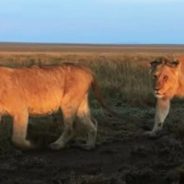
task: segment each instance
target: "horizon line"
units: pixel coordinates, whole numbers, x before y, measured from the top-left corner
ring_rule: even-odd
[[[28,42],[24,41],[22,42],[20,41],[0,41],[0,44],[21,44],[19,45],[23,44],[38,45],[72,45],[76,46],[80,45],[95,46],[110,46],[114,45],[115,46],[132,45],[137,46],[146,45],[150,46],[149,45],[153,46],[152,45],[156,46],[163,45],[163,46],[165,45],[169,46],[170,45],[174,45],[183,46],[184,44],[184,43],[92,43],[88,42],[90,43],[86,43],[78,42],[79,43],[73,42],[75,43],[69,42],[70,43],[64,42],[34,42],[26,41]]]

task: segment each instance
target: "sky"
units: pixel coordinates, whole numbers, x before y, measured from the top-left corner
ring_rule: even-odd
[[[184,0],[1,0],[0,5],[0,42],[28,42],[51,43],[76,43],[109,44],[184,44]]]

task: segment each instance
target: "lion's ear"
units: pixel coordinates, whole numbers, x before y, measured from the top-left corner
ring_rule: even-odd
[[[159,60],[155,60],[151,62],[150,63],[151,67],[155,67],[160,64],[163,63]]]
[[[167,63],[168,65],[169,66],[175,68],[179,65],[179,60],[175,60],[171,61]]]

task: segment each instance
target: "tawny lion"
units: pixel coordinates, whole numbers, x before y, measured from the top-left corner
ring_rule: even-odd
[[[73,123],[76,115],[80,120],[88,129],[87,133],[88,137],[86,143],[86,148],[89,149],[94,147],[97,133],[97,126],[96,122],[91,116],[88,104],[88,94],[91,86],[96,97],[103,107],[105,107],[110,110],[103,102],[102,98],[99,93],[97,83],[91,70],[83,66],[71,64],[64,64],[60,66],[41,67],[21,68],[14,68],[0,67],[0,115],[10,115],[13,119],[13,132],[12,139],[13,143],[23,149],[34,148],[34,145],[26,138],[28,125],[28,117],[33,115],[46,115],[61,109],[63,114],[64,124],[64,130],[62,134],[54,143],[50,144],[50,148],[55,149],[62,149],[68,141],[73,137]]]
[[[151,72],[153,80],[153,84],[154,94],[157,99],[156,109],[155,120],[154,125],[152,131],[146,133],[152,136],[154,136],[162,129],[163,125],[164,122],[169,112],[171,99],[176,96],[179,97],[184,97],[184,57],[181,57],[176,60],[177,59],[169,59],[165,57],[161,57],[154,60],[156,61],[151,62]]]

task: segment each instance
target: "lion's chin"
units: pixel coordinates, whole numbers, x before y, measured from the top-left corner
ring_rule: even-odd
[[[155,95],[156,98],[163,98],[165,96],[163,95],[158,94],[160,95]]]

